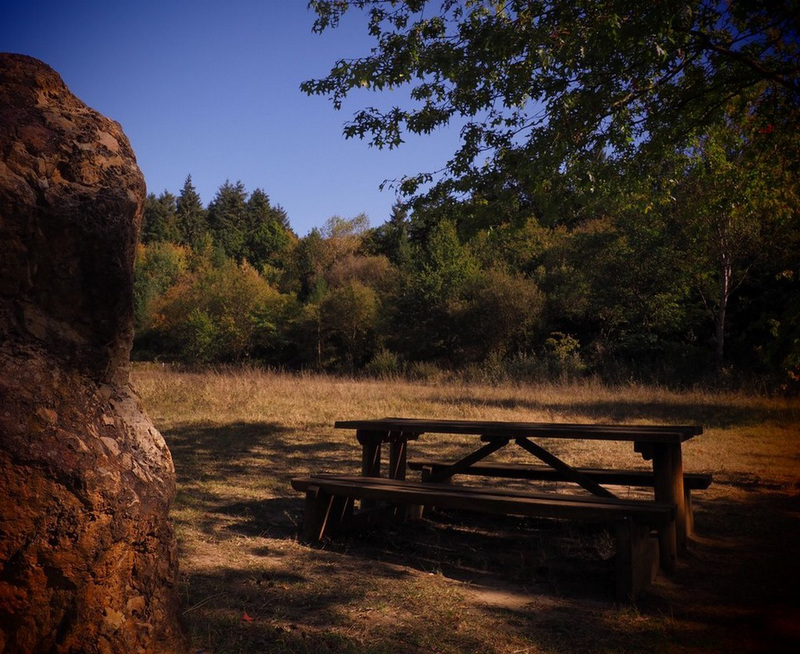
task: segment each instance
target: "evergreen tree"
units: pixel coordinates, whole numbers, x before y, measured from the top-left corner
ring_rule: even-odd
[[[373,230],[370,236],[370,249],[376,254],[384,255],[396,266],[403,268],[409,264],[411,259],[411,251],[409,237],[409,226],[408,211],[402,203],[396,202],[393,206],[389,220],[379,227]]]
[[[478,271],[478,264],[469,247],[460,242],[455,226],[450,221],[444,221],[434,227],[427,242],[414,247],[409,272],[391,305],[387,307],[387,324],[392,326],[391,332],[386,335],[388,343],[395,352],[402,353],[414,360],[439,359],[455,362],[461,359],[463,341],[458,333],[457,317],[461,310],[461,297],[467,283]]]
[[[220,188],[208,208],[207,218],[210,231],[216,245],[221,248],[225,255],[239,262],[245,258],[248,221],[247,202],[247,193],[242,182],[238,181],[234,184],[227,180]]]
[[[302,302],[310,302],[313,295],[325,294],[319,290],[325,285],[323,273],[325,266],[325,241],[319,229],[313,228],[308,234],[300,239],[292,254],[291,261],[292,276],[296,282],[298,299]]]
[[[145,244],[168,241],[177,243],[178,235],[176,216],[176,197],[166,190],[158,197],[151,193],[146,196],[140,236],[140,241]]]
[[[247,226],[244,253],[248,261],[259,271],[263,270],[266,265],[277,267],[283,266],[285,256],[295,237],[289,225],[287,214],[282,208],[273,206],[270,202],[269,196],[261,189],[256,189],[250,196],[247,202]]]
[[[191,175],[188,175],[177,199],[176,211],[181,243],[187,245],[196,250],[202,247],[205,236],[208,231],[208,225],[206,219],[206,211],[202,205],[200,197],[193,185]]]

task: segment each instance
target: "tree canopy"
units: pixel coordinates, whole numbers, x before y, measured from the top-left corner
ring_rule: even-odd
[[[135,265],[136,356],[199,363],[252,361],[272,366],[422,377],[448,369],[485,381],[525,381],[592,374],[614,381],[633,378],[680,384],[705,379],[716,370],[750,380],[767,378],[791,389],[800,377],[800,340],[797,327],[800,304],[800,242],[798,181],[782,156],[799,138],[751,125],[750,112],[730,111],[727,121],[661,163],[662,174],[673,178],[668,197],[654,192],[660,180],[649,173],[630,177],[610,168],[608,178],[618,193],[599,193],[601,200],[582,209],[570,196],[553,193],[548,213],[570,217],[550,224],[533,215],[487,229],[478,227],[491,216],[493,203],[475,199],[442,212],[409,210],[396,204],[385,223],[372,229],[365,215],[332,217],[302,238],[292,233],[286,213],[261,189],[248,193],[241,182],[225,182],[207,209],[202,206],[189,178],[179,194],[149,195]]]
[[[796,0],[685,1],[575,0],[312,0],[316,32],[336,27],[349,11],[362,10],[375,45],[364,57],[337,60],[327,77],[302,83],[305,93],[326,96],[339,109],[348,96],[360,90],[407,90],[407,99],[388,108],[362,107],[344,127],[345,136],[367,138],[374,147],[399,147],[407,134],[426,134],[457,119],[462,120],[461,143],[443,171],[424,171],[404,177],[400,190],[411,195],[433,182],[428,198],[443,198],[476,193],[529,209],[536,204],[538,187],[557,173],[568,173],[595,186],[597,165],[649,155],[655,158],[684,147],[721,120],[733,100],[746,97],[766,128],[796,130],[800,100],[800,60],[798,56],[799,8]]]

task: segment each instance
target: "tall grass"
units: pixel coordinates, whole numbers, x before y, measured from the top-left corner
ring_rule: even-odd
[[[796,398],[768,397],[728,391],[693,390],[681,391],[637,384],[609,387],[592,380],[557,384],[513,385],[485,385],[452,381],[444,383],[413,382],[398,380],[351,379],[313,374],[288,374],[255,369],[179,372],[161,366],[149,365],[136,368],[133,379],[150,415],[164,429],[183,424],[275,423],[283,429],[315,433],[321,438],[345,442],[351,435],[335,432],[332,427],[335,420],[392,416],[458,419],[505,420],[546,422],[674,424],[699,424],[705,428],[705,435],[686,444],[686,464],[687,468],[764,478],[780,484],[797,481],[800,450],[800,402]],[[600,457],[605,444],[588,444]],[[760,456],[748,456],[758,450]]]

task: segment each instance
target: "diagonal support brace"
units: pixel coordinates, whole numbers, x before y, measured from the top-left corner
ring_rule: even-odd
[[[616,496],[608,490],[540,446],[534,443],[525,437],[521,437],[514,440],[518,445],[548,465],[560,472],[566,480],[577,484],[596,496],[610,498],[615,498]]]
[[[509,442],[509,438],[498,438],[491,441],[474,452],[449,466],[430,476],[426,481],[434,483],[443,481],[450,478],[454,475],[464,471],[473,464],[485,458],[494,452],[506,446]]]

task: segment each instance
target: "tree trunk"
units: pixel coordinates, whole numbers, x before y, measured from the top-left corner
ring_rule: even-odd
[[[724,348],[727,306],[731,290],[732,270],[730,258],[725,252],[722,257],[720,294],[719,301],[715,318],[715,367],[717,374],[721,373],[724,367]]]

